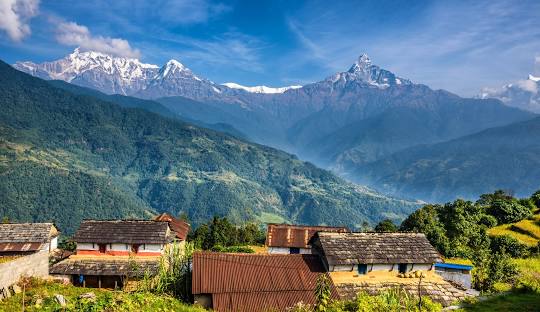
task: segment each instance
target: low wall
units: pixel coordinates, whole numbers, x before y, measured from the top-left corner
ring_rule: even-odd
[[[25,276],[40,277],[45,278],[49,276],[49,255],[47,251],[43,251],[21,257],[5,263],[0,264],[0,291],[2,288],[6,288],[18,282],[21,277]]]

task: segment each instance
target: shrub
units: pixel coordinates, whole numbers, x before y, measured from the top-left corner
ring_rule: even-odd
[[[389,219],[385,219],[378,223],[375,227],[375,231],[378,232],[396,232],[398,229],[396,225]]]
[[[516,239],[508,235],[504,235],[500,236],[496,236],[491,238],[491,242],[490,247],[493,253],[506,253],[515,258],[525,257],[529,255],[528,247],[520,242]]]
[[[532,215],[531,209],[528,207],[522,205],[518,202],[514,200],[510,201],[495,200],[492,204],[487,210],[489,214],[493,215],[497,219],[499,223],[513,223],[527,218]]]

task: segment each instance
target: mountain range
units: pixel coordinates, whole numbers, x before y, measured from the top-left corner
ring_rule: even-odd
[[[170,61],[161,68],[131,60],[140,67],[132,81],[125,94],[157,102],[185,120],[191,120],[210,125],[214,124],[225,125],[251,141],[279,148],[333,171],[352,181],[365,183],[369,186],[401,196],[439,202],[456,196],[452,183],[436,185],[415,180],[406,181],[414,185],[403,186],[404,181],[398,174],[392,175],[385,170],[375,170],[382,163],[414,148],[454,141],[490,129],[530,120],[535,117],[534,113],[510,106],[509,102],[489,97],[481,98],[464,98],[443,90],[435,90],[397,75],[374,64],[367,55],[363,54],[345,71],[336,73],[322,80],[299,87],[286,87],[263,92],[264,88],[251,88],[229,83],[220,85],[199,76],[177,61]],[[108,66],[108,61],[97,67],[77,65],[81,68],[89,68],[70,80],[58,76],[58,68],[70,68],[74,66],[52,66],[55,62],[79,64],[85,62],[93,64],[98,62],[95,52],[76,52],[58,61],[40,64],[19,61],[14,67],[40,77],[65,80],[75,84],[110,93],[108,81],[120,80],[125,69],[110,72],[105,80],[100,79]],[[487,188],[508,186],[508,176],[491,172],[495,175]],[[470,173],[466,167],[461,169],[455,178],[465,188],[474,182],[464,178]],[[409,176],[420,174],[420,167],[403,167]],[[437,178],[435,170],[421,172],[427,180]],[[500,166],[513,159],[497,158]],[[480,194],[462,192],[463,196],[471,198]],[[149,76],[144,75],[143,67],[155,72]],[[119,60],[111,63],[128,64],[127,60]],[[78,77],[94,77],[95,81]],[[484,174],[481,167],[476,174]],[[91,57],[92,61],[81,61]]]
[[[418,203],[387,197],[368,188],[353,184],[284,152],[186,122],[177,117],[171,118],[167,109],[159,103],[130,97],[106,94],[58,81],[44,81],[16,70],[0,61],[0,190],[0,215],[15,221],[37,221],[52,220],[67,234],[72,233],[82,219],[124,218],[129,217],[146,218],[158,212],[167,212],[177,215],[185,211],[194,227],[215,215],[227,216],[235,222],[250,220],[315,224],[341,224],[357,228],[364,222],[374,223],[383,218],[399,220],[418,207]]]

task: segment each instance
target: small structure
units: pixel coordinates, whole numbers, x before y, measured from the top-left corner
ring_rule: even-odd
[[[59,232],[55,225],[52,223],[8,223],[6,224],[0,224],[0,256],[7,256],[26,255],[41,251],[51,252],[57,249]]]
[[[314,291],[316,287],[318,277],[322,274],[327,274],[317,255],[247,254],[233,254],[209,252],[196,252],[193,256],[192,290],[196,304],[218,311],[256,312],[261,311],[284,311],[300,302],[304,304],[315,304]],[[332,284],[331,289],[333,298],[337,298],[337,293]]]
[[[315,234],[322,231],[327,232],[345,233],[350,231],[345,227],[315,226],[294,225],[284,224],[267,224],[267,231],[266,244],[268,247],[268,252],[272,254],[311,254],[312,250],[310,243],[311,240]]]
[[[52,266],[50,272],[56,276],[69,280],[75,285],[80,285],[88,287],[121,288],[126,286],[126,280],[134,281],[145,274],[154,275],[158,271],[160,258],[166,251],[170,243],[175,240],[176,234],[171,231],[168,222],[140,220],[118,220],[110,221],[84,220],[72,240],[77,243],[76,254]]]
[[[457,264],[451,263],[435,263],[435,272],[439,275],[444,279],[453,283],[457,284],[466,289],[472,289],[472,281],[471,272],[474,266],[468,265]]]
[[[45,278],[49,276],[49,257],[50,253],[57,249],[57,240],[59,233],[54,224],[50,223],[27,223],[13,224],[0,224],[0,300],[11,295],[9,288],[16,283],[24,276],[29,276]]]
[[[414,295],[429,295],[432,299],[448,306],[455,301],[463,299],[466,295],[464,290],[455,287],[433,272],[435,263],[442,261],[441,257],[423,234],[417,233],[335,233],[319,232],[312,241],[314,252],[321,256],[326,267],[340,296],[345,299],[353,299],[359,291],[365,291],[373,295],[384,289],[399,287]]]
[[[176,235],[176,239],[180,241],[186,241],[190,228],[190,224],[184,221],[179,219],[172,216],[167,213],[163,213],[154,218],[155,222],[156,221],[168,222],[170,228]]]

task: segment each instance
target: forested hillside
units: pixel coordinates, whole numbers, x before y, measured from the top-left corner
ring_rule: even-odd
[[[417,146],[394,154],[376,162],[360,167],[356,173],[358,182],[376,186],[385,191],[396,195],[405,194],[427,201],[446,201],[458,197],[469,199],[496,189],[512,190],[521,197],[540,188],[540,139],[540,118],[533,119],[495,128],[488,129],[478,133],[442,143]]]
[[[389,198],[362,187],[348,183],[330,173],[278,150],[246,142],[224,134],[141,110],[126,108],[86,95],[77,95],[15,70],[5,63],[0,63],[0,127],[1,131],[0,178],[0,216],[6,216],[15,221],[36,221],[51,220],[57,223],[64,232],[72,232],[82,218],[148,217],[152,213],[166,211],[176,215],[184,211],[195,225],[215,215],[224,215],[237,222],[249,219],[264,221],[287,221],[311,224],[343,224],[355,227],[365,221],[374,222],[384,217],[400,220],[417,207],[414,203]]]

